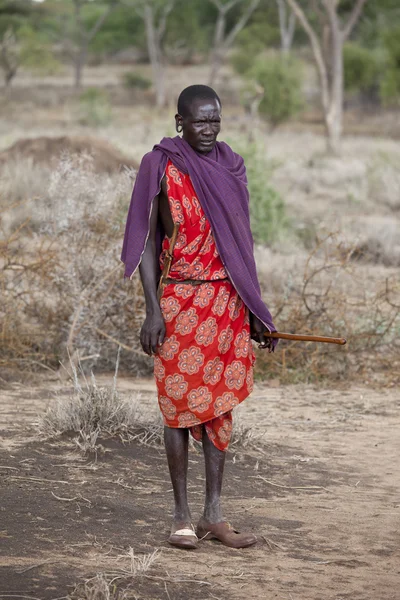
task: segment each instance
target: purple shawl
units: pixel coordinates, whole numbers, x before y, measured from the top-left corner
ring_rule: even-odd
[[[245,166],[242,157],[235,153],[225,142],[217,142],[213,150],[205,155],[196,152],[184,139],[177,136],[173,138],[165,138],[143,157],[134,186],[127,219],[121,259],[125,266],[124,276],[131,278],[139,265],[145,248],[148,236],[152,201],[158,195],[168,159],[182,172],[189,175],[201,205],[210,223],[221,259],[236,290],[251,312],[259,318],[270,331],[276,331],[269,311],[262,299],[260,287],[257,276],[253,248],[254,244],[250,228],[249,199]]]

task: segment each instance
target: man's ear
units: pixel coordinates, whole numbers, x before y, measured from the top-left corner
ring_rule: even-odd
[[[182,132],[183,126],[183,118],[178,112],[175,116],[175,125],[177,133],[178,133]]]

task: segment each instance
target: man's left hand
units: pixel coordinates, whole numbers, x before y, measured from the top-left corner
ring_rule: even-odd
[[[270,354],[273,349],[273,338],[264,337],[264,333],[269,331],[267,327],[252,313],[250,313],[250,331],[251,339],[259,343],[259,349],[267,349]]]

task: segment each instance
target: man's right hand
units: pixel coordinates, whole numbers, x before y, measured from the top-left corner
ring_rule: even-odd
[[[140,332],[140,340],[143,351],[150,356],[157,353],[159,347],[164,341],[166,330],[164,320],[161,311],[155,313],[147,314],[146,318]]]

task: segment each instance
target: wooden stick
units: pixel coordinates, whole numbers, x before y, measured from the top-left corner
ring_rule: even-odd
[[[321,336],[294,334],[279,332],[275,332],[271,333],[265,331],[264,336],[268,338],[283,339],[295,341],[308,341],[324,343],[331,343],[341,345],[345,345],[348,341],[344,338],[337,338]]]

